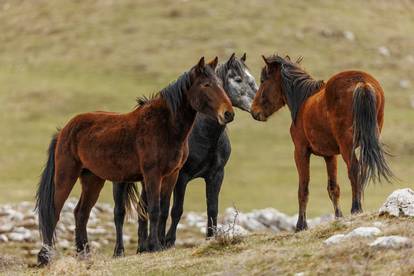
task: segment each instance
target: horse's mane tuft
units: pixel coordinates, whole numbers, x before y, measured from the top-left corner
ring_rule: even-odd
[[[267,57],[266,60],[268,64],[276,63],[281,66],[281,70],[282,88],[285,95],[287,99],[287,103],[290,109],[291,115],[293,122],[295,122],[297,114],[299,110],[302,105],[306,100],[308,98],[320,90],[325,84],[323,80],[316,80],[311,77],[305,70],[301,68],[299,64],[303,59],[302,57],[299,57],[296,62],[292,62],[289,56],[287,56],[284,58],[278,55],[272,55],[274,56]]]

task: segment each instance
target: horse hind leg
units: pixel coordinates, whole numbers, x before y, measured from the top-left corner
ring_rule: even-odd
[[[130,185],[130,183],[113,183],[113,196],[115,205],[114,208],[114,221],[116,229],[116,245],[115,245],[113,257],[120,257],[124,256],[123,230],[123,226],[126,212],[125,204],[124,199],[125,201],[125,194],[127,191],[127,185]]]
[[[345,137],[340,145],[340,151],[341,155],[347,166],[348,173],[348,177],[351,183],[352,193],[352,201],[351,214],[363,213],[361,201],[363,191],[361,187],[358,182],[358,172],[359,168],[358,161],[352,146],[353,140],[352,136],[342,136]]]
[[[78,253],[86,254],[89,253],[89,249],[87,233],[87,224],[90,214],[92,208],[95,204],[99,196],[100,192],[103,187],[105,181],[97,176],[91,172],[84,170],[81,175],[80,178],[82,186],[82,191],[80,199],[74,211],[75,215],[76,229],[75,231],[76,235],[76,249]]]
[[[340,188],[337,182],[337,156],[330,156],[324,158],[326,163],[328,178],[328,183],[327,188],[328,194],[333,204],[334,209],[335,213],[335,217],[338,218],[343,216],[339,204],[340,192]]]
[[[76,161],[69,157],[60,155],[61,156],[56,156],[56,164],[54,178],[54,183],[53,187],[54,191],[53,200],[53,206],[51,206],[54,210],[54,218],[50,225],[52,236],[54,232],[58,221],[59,221],[60,215],[62,208],[79,176],[80,172],[81,165]],[[38,254],[38,264],[43,265],[49,263],[50,257],[50,251],[48,247],[52,247],[52,240],[53,236],[48,237],[44,237],[45,246],[43,246]]]
[[[187,185],[190,179],[188,175],[182,171],[180,171],[178,179],[176,185],[174,188],[173,205],[171,209],[171,223],[170,227],[166,236],[166,247],[170,247],[174,246],[176,239],[176,233],[179,222],[183,213],[184,199]]]

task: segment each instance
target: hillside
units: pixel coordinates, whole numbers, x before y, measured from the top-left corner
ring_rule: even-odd
[[[75,114],[96,110],[128,112],[135,106],[135,98],[140,95],[148,95],[161,89],[196,62],[202,54],[209,58],[218,55],[223,62],[233,51],[240,55],[247,51],[247,63],[257,79],[262,65],[261,54],[286,53],[293,57],[304,55],[304,67],[317,78],[326,79],[336,72],[350,68],[368,71],[378,78],[383,85],[386,95],[385,125],[382,138],[394,156],[391,160],[392,167],[400,181],[390,185],[369,186],[364,203],[365,210],[374,210],[391,190],[411,184],[414,177],[412,166],[414,159],[414,110],[412,106],[414,75],[414,3],[407,0],[390,1],[380,0],[334,2],[323,0],[301,1],[269,1],[265,0],[243,1],[172,1],[127,0],[77,1],[16,1],[0,1],[0,142],[0,173],[1,185],[0,202],[33,201],[37,181],[46,158],[45,154],[51,135]],[[297,175],[293,159],[293,148],[289,133],[290,117],[286,107],[265,124],[254,121],[249,114],[239,111],[228,130],[232,143],[233,152],[227,168],[220,201],[221,210],[234,204],[242,210],[273,207],[290,214],[297,213]],[[326,190],[325,166],[319,157],[312,159],[309,214],[313,216],[331,213],[332,209]],[[189,188],[186,198],[186,210],[205,211],[204,184],[196,180]],[[343,162],[339,162],[339,180],[342,192],[341,203],[346,213],[350,208],[350,188]],[[100,197],[101,201],[112,202],[111,188],[109,182]],[[73,195],[78,195],[78,184]]]

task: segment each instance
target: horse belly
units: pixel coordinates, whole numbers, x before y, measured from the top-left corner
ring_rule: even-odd
[[[330,127],[327,116],[325,116],[318,114],[309,114],[304,121],[304,131],[307,139],[309,143],[313,154],[321,156],[330,156],[334,155],[339,154],[339,147],[333,134]],[[324,111],[320,114],[326,114]]]
[[[103,179],[113,181],[138,181],[142,179],[142,174],[140,170],[139,160],[135,154],[131,154],[120,156],[112,155],[110,154],[106,155],[104,154],[99,156],[82,156],[82,163],[84,167],[92,172],[96,175]]]

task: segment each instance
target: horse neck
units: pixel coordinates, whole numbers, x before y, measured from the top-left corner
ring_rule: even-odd
[[[174,114],[170,110],[170,122],[171,126],[175,131],[173,132],[176,140],[179,141],[187,139],[190,132],[193,127],[196,117],[197,112],[193,108],[188,101],[184,95],[183,101],[180,106]],[[164,102],[165,106],[167,106],[165,102]]]
[[[199,113],[198,112],[195,120],[195,124],[193,132],[197,132],[197,137],[201,139],[204,144],[215,145],[216,145],[223,132],[225,131],[226,127],[227,126],[221,125],[216,121],[217,120],[211,118],[206,115]]]

